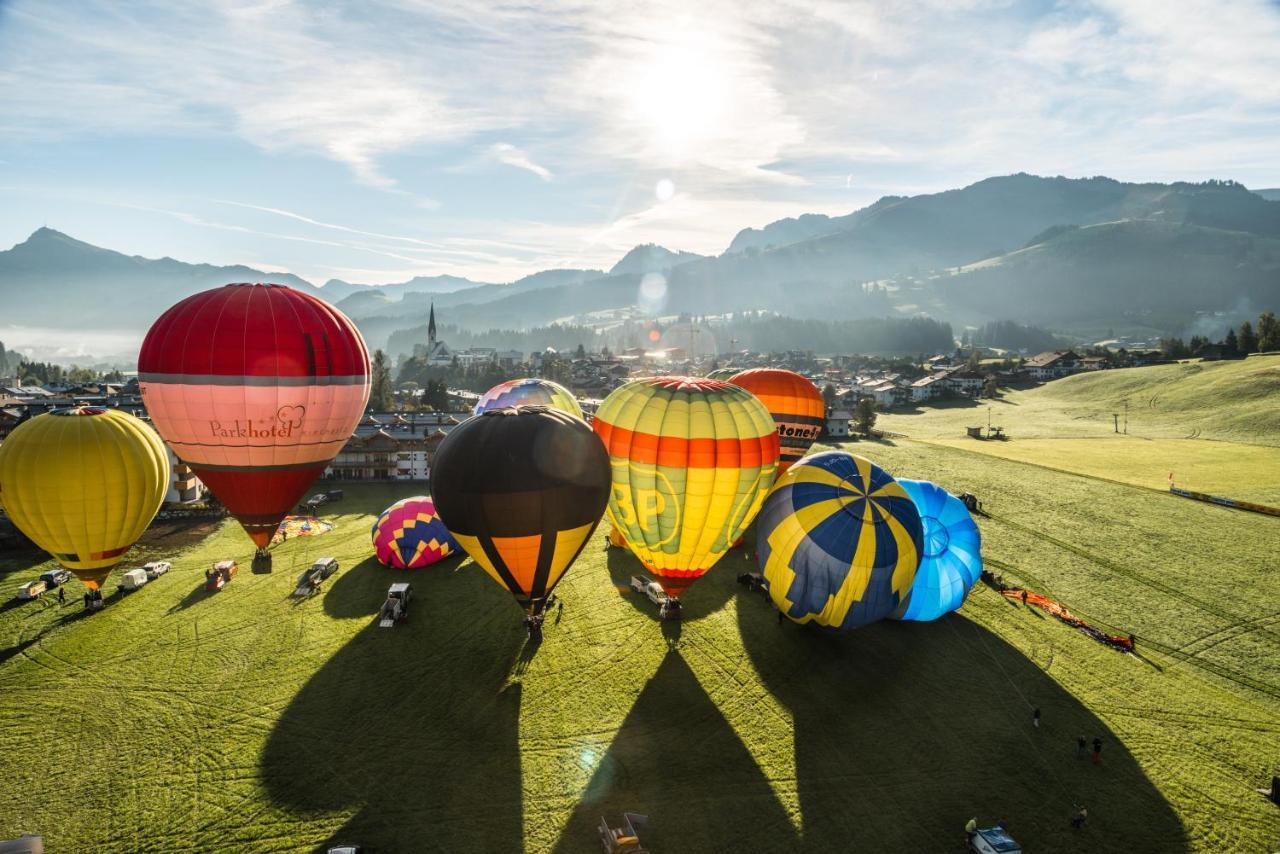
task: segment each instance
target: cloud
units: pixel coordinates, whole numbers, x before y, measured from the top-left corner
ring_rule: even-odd
[[[496,143],[488,149],[489,156],[500,163],[531,172],[545,181],[550,181],[553,177],[550,170],[532,160],[529,155],[519,148],[509,143]]]

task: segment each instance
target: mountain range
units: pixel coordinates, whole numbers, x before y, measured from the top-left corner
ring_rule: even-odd
[[[0,300],[22,307],[23,322],[43,326],[92,324],[95,328],[142,332],[162,308],[195,291],[233,281],[275,281],[312,292],[334,303],[356,321],[373,346],[384,346],[394,332],[423,325],[433,302],[441,319],[464,329],[523,329],[569,319],[591,323],[592,316],[702,314],[762,309],[799,318],[838,320],[923,314],[964,326],[1004,318],[1066,331],[1117,328],[1177,333],[1215,314],[1280,308],[1280,190],[1250,191],[1234,182],[1128,184],[1103,177],[1073,179],[1020,174],[986,179],[963,188],[919,196],[890,196],[844,216],[806,215],[740,231],[719,256],[704,256],[649,244],[633,248],[609,270],[547,270],[507,283],[488,283],[448,276],[421,277],[387,285],[360,285],[332,279],[320,287],[288,274],[129,256],[89,245],[46,227],[0,256]]]

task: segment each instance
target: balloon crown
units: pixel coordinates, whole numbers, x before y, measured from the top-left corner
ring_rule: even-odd
[[[525,405],[513,406],[491,409],[482,412],[480,417],[497,416],[517,416],[523,413],[534,413],[547,412],[551,411],[553,407],[541,404],[527,404]]]
[[[51,410],[49,414],[60,417],[67,416],[93,416],[105,414],[109,411],[101,407],[78,406],[74,407]]]
[[[239,283],[229,283],[223,287],[229,288],[248,287],[277,288],[287,288],[288,286],[276,283],[254,283],[243,282]]]

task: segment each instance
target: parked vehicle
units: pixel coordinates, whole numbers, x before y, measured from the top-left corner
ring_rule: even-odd
[[[238,571],[238,566],[234,560],[225,560],[215,563],[206,573],[205,590],[213,592],[220,591]]]
[[[324,493],[328,502],[334,502],[342,500],[344,496],[343,490],[335,489],[334,490],[330,490]]]
[[[407,620],[407,606],[412,597],[412,589],[410,583],[396,583],[391,585],[388,591],[387,598],[379,612],[378,623],[380,627],[392,627],[397,623]]]
[[[970,850],[976,854],[1021,854],[1022,850],[1021,846],[1001,827],[978,828],[969,841]]]
[[[41,574],[40,579],[45,581],[47,589],[53,589],[69,582],[73,577],[71,571],[64,568],[56,568],[47,571]]]
[[[127,593],[138,589],[148,583],[149,578],[147,573],[144,569],[136,568],[127,571],[123,573],[120,586],[122,591]]]
[[[28,601],[36,599],[43,595],[47,589],[47,585],[45,581],[41,579],[37,579],[26,583],[18,589],[17,596],[18,600]]]
[[[167,561],[155,561],[146,563],[142,568],[149,579],[153,580],[166,573],[171,569],[171,564]]]
[[[312,595],[318,591],[322,582],[338,571],[339,565],[336,559],[332,557],[322,557],[300,575],[293,597],[300,597]]]

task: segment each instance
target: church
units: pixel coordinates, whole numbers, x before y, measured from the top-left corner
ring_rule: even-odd
[[[437,330],[434,312],[434,305],[432,302],[430,310],[428,328],[428,341],[425,347],[420,344],[414,346],[414,357],[421,359],[429,366],[434,367],[447,366],[453,363],[455,354],[444,341],[437,339]]]

